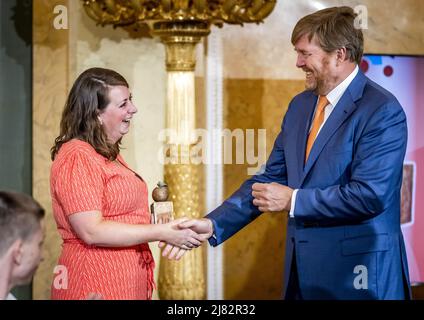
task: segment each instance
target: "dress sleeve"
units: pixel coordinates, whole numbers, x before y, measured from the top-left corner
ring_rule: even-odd
[[[56,173],[55,186],[56,197],[64,212],[67,216],[75,213],[87,211],[102,210],[102,201],[104,186],[103,174],[101,166],[93,157],[82,151],[70,155]]]

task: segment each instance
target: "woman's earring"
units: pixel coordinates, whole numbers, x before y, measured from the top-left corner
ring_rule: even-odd
[[[103,122],[100,116],[98,116],[98,119],[100,123],[100,125],[103,125]]]

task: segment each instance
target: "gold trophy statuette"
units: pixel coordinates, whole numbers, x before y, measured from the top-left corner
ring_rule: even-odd
[[[154,201],[151,205],[151,224],[158,224],[167,223],[173,220],[173,201],[168,201],[169,192],[168,187],[165,183],[159,182],[155,188],[152,192],[152,197]]]

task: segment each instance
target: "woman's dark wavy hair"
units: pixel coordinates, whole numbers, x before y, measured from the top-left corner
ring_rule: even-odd
[[[60,126],[60,133],[51,149],[51,158],[54,160],[61,146],[72,139],[78,139],[88,143],[100,154],[110,160],[115,160],[120,150],[119,148],[120,140],[114,144],[109,143],[106,135],[97,116],[109,105],[109,89],[113,86],[123,86],[130,87],[123,76],[113,70],[101,68],[92,68],[85,71],[78,77],[73,85],[66,102],[62,116]]]

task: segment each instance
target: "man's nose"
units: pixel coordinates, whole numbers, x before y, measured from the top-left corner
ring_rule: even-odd
[[[301,68],[305,65],[305,62],[303,57],[301,56],[303,55],[298,54],[296,63],[296,67]]]

